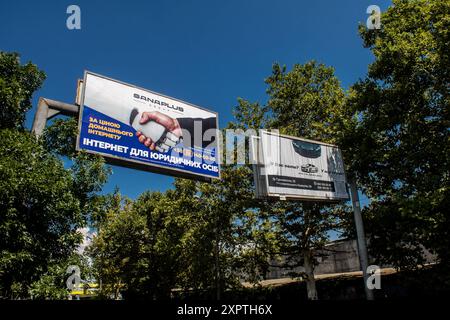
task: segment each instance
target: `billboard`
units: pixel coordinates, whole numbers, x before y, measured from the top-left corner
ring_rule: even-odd
[[[261,130],[260,137],[254,137],[250,138],[251,152],[253,160],[254,177],[257,197],[271,196],[275,197],[311,200],[319,200],[336,201],[349,199],[346,183],[345,171],[341,152],[337,146],[310,140],[288,136]]]
[[[219,158],[217,133],[218,127],[218,118],[216,113],[182,101],[90,72],[85,72],[80,100],[79,128],[77,142],[77,150],[103,155],[107,161],[114,164],[160,173],[203,180],[208,180],[220,177]]]

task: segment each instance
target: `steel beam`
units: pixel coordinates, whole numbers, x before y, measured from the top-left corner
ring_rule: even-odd
[[[47,121],[56,116],[60,114],[74,117],[78,115],[79,111],[79,106],[49,99],[40,97],[32,126],[32,131],[37,137],[41,136],[45,128]]]

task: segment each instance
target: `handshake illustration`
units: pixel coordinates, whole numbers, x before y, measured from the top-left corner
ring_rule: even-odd
[[[167,97],[161,102],[155,93],[150,98],[136,93],[132,92],[122,84],[110,80],[99,78],[89,78],[90,84],[85,90],[84,105],[110,118],[130,126],[136,131],[136,135],[139,141],[148,148],[162,153],[166,153],[178,144],[183,143],[183,148],[202,148],[214,146],[217,126],[217,117],[204,111],[199,112],[200,117],[194,117],[189,116],[198,112],[184,112],[180,107],[175,110]],[[160,112],[162,105],[171,108],[168,115],[164,111]],[[207,113],[208,117],[201,117]],[[175,118],[176,114],[182,117]]]
[[[133,109],[130,116],[130,124],[137,132],[136,134],[139,140],[139,142],[150,148],[150,149],[165,153],[171,148],[182,142],[182,131],[180,125],[177,120],[157,111],[141,112],[137,109]]]

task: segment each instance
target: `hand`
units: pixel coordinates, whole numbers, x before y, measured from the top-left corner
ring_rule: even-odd
[[[140,120],[139,121],[140,124],[144,124],[150,121],[154,121],[160,124],[165,127],[167,131],[171,132],[173,134],[178,138],[182,136],[182,131],[180,126],[177,120],[157,111],[153,111],[151,112],[143,112]],[[155,149],[156,145],[155,146],[156,141],[152,141],[152,139],[143,135],[141,131],[136,131],[136,135],[141,143],[153,150]]]

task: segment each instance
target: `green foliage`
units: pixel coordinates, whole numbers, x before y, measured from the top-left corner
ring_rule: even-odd
[[[135,201],[123,198],[118,191],[111,195],[97,195],[111,172],[101,157],[75,152],[77,125],[76,119],[56,119],[39,141],[22,129],[26,111],[30,110],[32,93],[39,87],[46,76],[32,64],[20,65],[18,54],[0,53],[0,297],[16,298],[61,299],[67,295],[65,270],[69,264],[82,265],[85,273],[102,282],[102,297],[165,299],[179,292],[196,292],[212,298],[213,292],[240,288],[241,279],[256,284],[264,278],[272,260],[288,256],[297,258],[284,260],[286,266],[296,267],[304,263],[303,257],[309,257],[329,242],[329,231],[344,227],[352,235],[353,224],[347,206],[255,199],[252,173],[249,166],[222,165],[222,179],[207,183],[176,179],[174,189],[163,192],[145,192]],[[382,16],[382,30],[367,30],[360,25],[360,32],[365,46],[372,50],[376,60],[370,65],[367,77],[353,85],[348,93],[344,92],[332,68],[313,61],[288,69],[275,63],[270,76],[266,80],[268,100],[265,105],[240,98],[234,112],[235,120],[228,128],[254,129],[265,128],[279,129],[281,133],[337,144],[342,148],[349,173],[356,178],[372,201],[364,213],[372,254],[377,263],[388,263],[398,267],[414,267],[423,262],[423,248],[436,253],[444,265],[450,265],[449,165],[449,59],[450,1],[434,0],[394,0],[393,4]],[[76,230],[90,222],[99,232],[88,251],[93,260],[93,274],[84,258],[72,254],[82,238]],[[65,170],[60,158],[71,160],[71,167]]]
[[[145,192],[137,199],[133,205],[133,210],[144,219],[146,228],[148,231],[148,240],[146,244],[146,253],[145,257],[147,267],[146,272],[147,276],[144,282],[145,290],[147,296],[153,299],[169,298],[171,294],[171,289],[176,288],[179,284],[179,278],[182,273],[182,254],[181,239],[185,231],[190,227],[189,222],[182,216],[184,212],[177,211],[178,207],[173,198],[173,191],[167,191],[166,193],[152,192]]]
[[[131,295],[135,294],[142,288],[141,284],[142,280],[145,276],[145,265],[146,243],[149,236],[144,217],[132,210],[131,203],[127,198],[123,199],[117,191],[114,195],[116,206],[109,208],[105,221],[101,225],[97,235],[88,251],[93,260],[93,266],[96,279],[102,283],[102,296],[116,299],[120,297],[121,291],[125,291]]]
[[[67,298],[69,293],[66,282],[70,275],[67,271],[67,268],[72,265],[80,266],[81,283],[88,282],[92,278],[90,265],[86,257],[78,254],[72,254],[69,258],[58,263],[50,263],[47,271],[36,281],[30,285],[29,293],[32,299],[47,299],[53,300],[57,299],[59,300]]]
[[[232,122],[228,125],[232,128],[253,129],[268,128],[268,121],[269,121],[267,113],[268,111],[267,107],[261,106],[258,102],[252,103],[242,98],[238,98],[238,105],[233,109],[233,114],[236,120],[235,122]]]
[[[291,276],[302,276],[307,280],[308,296],[311,300],[317,298],[314,282],[313,268],[315,263],[315,255],[329,240],[330,231],[339,231],[341,221],[346,221],[347,210],[345,206],[292,201],[286,202],[273,200],[251,200],[244,195],[245,200],[238,217],[243,223],[240,229],[245,236],[239,239],[243,240],[240,258],[243,263],[248,280],[256,284],[265,274],[272,261],[278,260],[278,265],[288,268],[304,267],[305,272],[297,273],[292,272]],[[263,106],[258,103],[252,103],[240,98],[234,112],[236,121],[228,127],[246,130],[275,129],[281,133],[331,143],[337,143],[342,139],[346,128],[356,121],[345,107],[346,96],[332,68],[311,61],[302,65],[296,64],[290,71],[276,63],[272,69],[272,74],[266,79],[268,99],[267,104]],[[247,190],[252,190],[252,174],[242,178],[251,187]],[[231,172],[236,174],[236,168],[231,167]],[[236,200],[230,197],[228,205]],[[227,186],[233,191],[234,184]],[[243,147],[245,141],[237,142]]]
[[[165,193],[153,192],[145,192],[134,202],[122,198],[117,191],[109,203],[109,207],[106,218],[99,226],[99,232],[89,250],[94,262],[94,266],[102,283],[102,294],[107,297],[117,298],[121,293],[125,299],[142,298],[159,299],[170,298],[172,288],[179,288],[188,282],[188,287],[197,288],[195,280],[186,278],[192,276],[192,263],[196,263],[199,271],[203,271],[202,259],[192,261],[190,254],[197,250],[204,250],[204,245],[194,246],[195,235],[199,235],[195,230],[204,212],[199,212],[192,206],[196,203],[190,188],[183,188],[193,181],[182,182],[177,180],[177,190],[170,190]],[[199,278],[198,274],[194,275]]]
[[[91,202],[96,202],[96,192],[100,191],[102,186],[107,180],[111,172],[110,168],[105,166],[105,161],[101,156],[93,155],[83,152],[77,152],[75,148],[77,132],[77,121],[73,118],[68,119],[56,119],[53,124],[45,129],[42,141],[48,151],[58,156],[69,157],[72,161],[71,171],[73,175],[75,185],[74,189],[77,193],[77,197],[80,199],[82,207],[86,207],[86,211],[89,212]]]
[[[268,86],[267,93],[270,97],[267,106],[270,116],[269,127],[279,129],[280,133],[332,143],[337,140],[338,127],[344,119],[341,115],[344,111],[345,95],[340,83],[334,74],[334,69],[311,60],[303,65],[295,64],[291,71],[287,72],[286,67],[274,63],[271,75],[265,81]]]
[[[346,151],[346,159],[352,172],[356,173],[359,181],[373,202],[366,211],[368,232],[371,236],[371,252],[379,261],[391,263],[398,267],[413,267],[423,262],[421,255],[424,247],[438,254],[442,261],[450,262],[448,253],[450,222],[448,211],[450,153],[449,120],[449,92],[450,2],[438,0],[431,1],[421,0],[408,1],[396,0],[381,17],[382,29],[375,31],[359,28],[364,43],[375,54],[375,61],[370,65],[367,77],[354,85],[351,90],[348,105],[359,120],[347,129],[342,145]]]
[[[20,64],[18,53],[8,53],[0,51],[0,129],[9,128],[23,129],[26,112],[32,107],[31,100],[33,92],[39,88],[45,79],[45,74],[34,65],[30,63],[23,65]]]
[[[269,246],[266,242],[274,233],[266,223],[258,219],[256,208],[259,204],[254,198],[251,170],[246,166],[229,165],[222,167],[221,174],[222,178],[209,184],[199,182],[194,189],[198,199],[196,205],[198,207],[190,237],[185,238],[189,241],[186,251],[193,267],[188,279],[195,279],[194,283],[201,283],[200,288],[215,288],[219,287],[222,292],[228,289],[240,287],[240,279],[256,283],[263,278],[268,267]],[[183,181],[179,181],[177,188]]]
[[[60,272],[81,241],[82,235],[76,231],[90,220],[101,220],[101,213],[105,200],[96,194],[107,179],[109,172],[101,158],[75,152],[76,121],[57,119],[47,131],[43,139],[39,140],[23,129],[25,114],[31,107],[31,96],[45,78],[45,74],[31,64],[20,65],[18,54],[0,52],[0,230],[0,297],[11,298],[27,298],[31,294],[36,298],[51,298],[60,297]],[[60,157],[69,157],[74,165],[69,169],[65,169]]]
[[[22,291],[16,294],[20,296],[26,292],[26,284],[35,279],[38,274],[45,271],[48,261],[64,258],[71,254],[80,240],[80,235],[75,230],[84,224],[84,219],[80,211],[79,202],[74,193],[74,185],[71,174],[65,169],[60,161],[46,151],[31,134],[3,128],[0,132],[0,237],[0,274],[3,296],[12,296],[11,288],[14,283],[21,284]]]
[[[263,106],[240,99],[239,104],[235,109],[237,122],[233,127],[257,129],[263,127],[277,129],[282,133],[332,143],[338,141],[343,132],[342,128],[352,121],[350,116],[346,114],[345,105],[345,94],[334,74],[333,69],[312,61],[302,65],[295,64],[291,71],[277,64],[273,65],[272,74],[266,79],[268,99],[267,105]],[[306,253],[320,248],[329,241],[328,232],[337,229],[339,221],[337,212],[333,211],[331,206],[301,202],[259,201],[256,211],[250,212],[260,214],[259,218],[252,218],[265,223],[265,230],[271,230],[273,234],[264,241],[265,249],[269,252],[276,249],[279,256],[289,255],[296,256],[295,260],[286,261],[287,266],[295,267],[304,263],[298,258]],[[266,259],[271,256],[266,253]]]
[[[175,179],[175,189],[164,192],[144,192],[136,201],[124,203],[119,193],[115,193],[115,201],[107,201],[116,205],[111,206],[105,219],[99,226],[99,233],[90,249],[95,268],[103,284],[103,294],[108,297],[116,297],[121,292],[126,299],[137,298],[165,299],[174,294],[173,289],[179,289],[178,293],[203,292],[211,298],[218,285],[221,292],[231,288],[240,287],[240,280],[260,281],[263,270],[258,268],[262,265],[267,266],[267,253],[261,249],[263,241],[269,239],[272,234],[266,224],[259,228],[254,214],[245,209],[253,199],[250,177],[251,173],[246,166],[237,169],[225,168],[222,174],[223,179],[210,184],[181,179]],[[254,224],[251,233],[245,230]]]
[[[53,153],[56,155],[63,156],[71,158],[77,155],[75,148],[76,144],[76,140],[78,129],[78,123],[77,119],[73,118],[65,119],[58,118],[53,120],[52,124],[44,129],[43,142],[46,147],[48,151]]]

